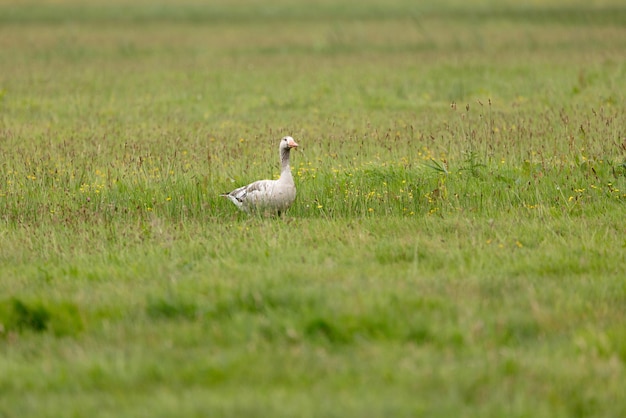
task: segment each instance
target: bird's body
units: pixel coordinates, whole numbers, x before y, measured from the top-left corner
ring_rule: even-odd
[[[280,152],[281,170],[280,177],[276,180],[259,180],[222,195],[232,201],[237,207],[246,212],[273,213],[281,213],[288,209],[295,200],[296,190],[289,162],[290,150],[298,146],[292,137],[288,136],[281,139],[279,148]]]

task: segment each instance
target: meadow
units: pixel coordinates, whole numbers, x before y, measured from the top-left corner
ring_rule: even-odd
[[[618,1],[447,1],[427,2],[365,0],[357,7],[346,1],[187,1],[31,1],[0,0],[0,417],[119,416],[374,417],[626,417],[626,88],[626,8]],[[298,195],[294,206],[282,217],[247,216],[218,195],[256,179],[278,177],[278,139],[291,134],[301,146],[291,156]]]

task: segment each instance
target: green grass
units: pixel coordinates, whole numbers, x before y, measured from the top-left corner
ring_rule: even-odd
[[[345,2],[218,2],[208,7],[199,2],[89,2],[0,2],[0,416],[466,416],[609,417],[626,415],[626,282],[625,231],[626,173],[626,60],[626,9],[618,2],[542,1],[526,7],[513,2],[380,2],[369,0],[356,8]],[[294,205],[282,219],[246,216],[218,194],[254,180],[278,176],[278,139],[290,133],[300,145],[291,162],[299,194]]]

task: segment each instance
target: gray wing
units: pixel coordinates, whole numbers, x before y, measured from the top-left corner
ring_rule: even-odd
[[[260,180],[254,182],[250,184],[236,189],[227,194],[234,198],[238,201],[243,203],[247,199],[249,195],[252,196],[263,194],[270,193],[272,189],[275,182],[271,180]]]

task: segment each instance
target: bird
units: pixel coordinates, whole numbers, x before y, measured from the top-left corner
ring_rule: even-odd
[[[290,207],[294,201],[296,196],[296,189],[290,166],[290,150],[299,146],[291,136],[285,136],[280,140],[279,149],[281,168],[280,177],[276,180],[259,180],[229,192],[219,195],[227,198],[241,210],[248,213],[253,213],[276,214],[280,215]]]

